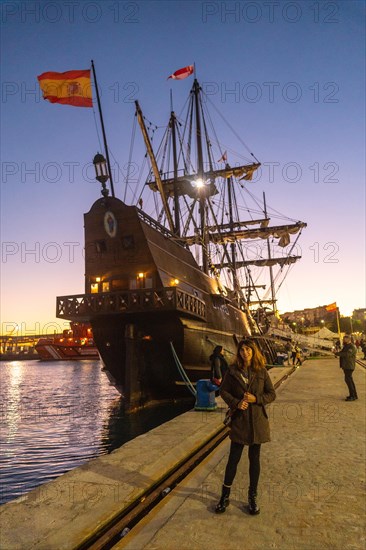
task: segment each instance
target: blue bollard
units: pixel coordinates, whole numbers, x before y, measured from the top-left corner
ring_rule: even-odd
[[[217,409],[217,404],[215,398],[215,392],[220,388],[214,384],[208,379],[202,379],[197,381],[196,386],[196,397],[195,410],[204,410],[211,411]]]

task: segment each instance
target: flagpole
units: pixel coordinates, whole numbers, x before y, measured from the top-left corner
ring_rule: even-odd
[[[339,314],[339,310],[337,306],[336,311],[336,315],[337,325],[339,340],[341,344],[341,336],[340,327]]]
[[[113,181],[111,168],[107,143],[102,112],[100,98],[99,94],[97,81],[95,69],[93,60],[91,60],[92,67],[97,98],[98,108],[100,116],[101,125],[103,137],[106,158],[109,174],[112,197],[115,197]]]

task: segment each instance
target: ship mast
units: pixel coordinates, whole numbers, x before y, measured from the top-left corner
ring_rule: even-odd
[[[242,289],[239,283],[237,273],[236,247],[236,243],[232,241],[230,245],[231,253],[231,270],[232,274],[233,288],[237,293],[238,297],[242,294]],[[230,231],[233,231],[235,226],[234,226],[233,203],[235,199],[235,191],[233,187],[232,175],[227,179],[228,193],[229,219],[229,227]],[[226,168],[230,169],[229,164],[226,164]]]
[[[174,233],[174,226],[172,216],[168,205],[159,171],[154,153],[151,144],[147,131],[143,118],[142,112],[139,104],[136,99],[135,103],[138,122],[139,123],[150,159],[153,171],[163,204],[164,209],[166,214],[170,230]]]
[[[232,177],[228,178],[228,192],[229,214],[229,225],[230,231],[233,231],[234,227],[233,222],[234,222],[233,215],[233,210],[232,191],[233,193],[232,186]],[[233,282],[235,286],[236,259],[235,244],[236,243],[231,243],[231,257],[233,277]],[[225,166],[229,167],[228,165]]]
[[[175,221],[175,234],[180,237],[180,218],[179,199],[178,188],[179,184],[177,179],[178,177],[178,161],[177,156],[176,133],[176,124],[177,124],[175,112],[172,109],[171,114],[170,123],[172,135],[173,157],[174,183],[174,199]]]
[[[197,155],[197,176],[201,186],[199,190],[200,225],[202,249],[202,268],[204,273],[208,274],[208,241],[206,227],[206,204],[205,195],[204,169],[203,160],[202,139],[200,113],[200,108],[199,99],[200,87],[196,78],[193,85],[196,125],[196,133]]]
[[[273,311],[276,312],[276,307],[275,290],[274,286],[273,269],[272,265],[270,263],[269,267],[270,279],[271,291],[272,303]],[[267,218],[267,214],[266,201],[265,193],[263,191],[264,212],[265,218]],[[271,254],[269,238],[267,238],[267,245],[268,255],[269,261],[271,258]]]

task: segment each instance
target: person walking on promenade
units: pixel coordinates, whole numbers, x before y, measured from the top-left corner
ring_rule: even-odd
[[[291,347],[291,355],[292,363],[293,367],[295,365],[296,357],[296,344],[292,344]]]
[[[223,378],[225,374],[228,369],[228,365],[223,355],[223,348],[220,344],[214,348],[213,353],[210,357],[211,371],[211,382],[218,386],[220,386]]]
[[[261,444],[270,441],[270,433],[268,417],[265,409],[265,405],[275,400],[276,394],[273,385],[266,368],[266,360],[253,340],[245,339],[239,342],[237,350],[236,364],[231,365],[220,387],[220,395],[232,411],[230,436],[231,442],[229,457],[226,467],[221,497],[215,509],[215,513],[224,513],[229,503],[229,497],[231,488],[244,447],[248,445],[249,469],[248,510],[252,516],[261,512],[257,503],[257,489],[260,472],[260,454]]]
[[[344,376],[349,392],[349,396],[347,396],[346,401],[354,401],[358,399],[356,388],[353,379],[353,372],[355,368],[355,363],[357,350],[353,343],[350,335],[345,335],[343,339],[343,348],[339,351],[334,354],[340,358],[340,368],[342,368],[344,372]]]
[[[363,359],[364,361],[366,358],[366,340],[362,337],[360,341],[360,346],[364,356]]]
[[[296,346],[296,361],[295,365],[297,368],[302,365],[301,350],[299,346]]]

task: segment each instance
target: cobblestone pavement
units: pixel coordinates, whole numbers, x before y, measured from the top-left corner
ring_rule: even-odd
[[[208,550],[265,550],[269,549],[292,550],[365,550],[365,369],[357,366],[354,377],[360,400],[353,402],[343,401],[348,392],[336,359],[324,359],[305,362],[278,390],[276,401],[268,407],[273,441],[262,446],[261,461],[262,468],[259,491],[260,515],[251,517],[245,510],[248,481],[248,465],[246,453],[243,455],[233,487],[231,503],[225,514],[216,515],[213,509],[219,497],[229,446],[228,439],[152,512],[118,544],[118,548],[130,550]]]

